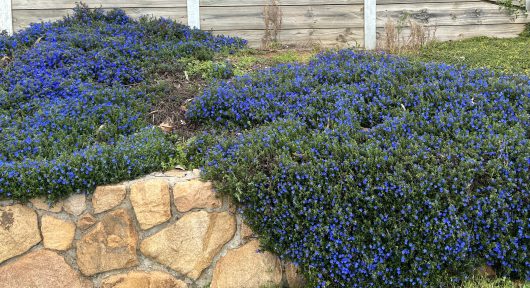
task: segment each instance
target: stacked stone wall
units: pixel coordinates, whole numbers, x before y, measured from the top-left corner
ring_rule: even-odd
[[[199,180],[199,171],[172,170],[164,173],[154,173],[143,178],[118,184],[98,187],[91,195],[76,194],[51,206],[42,199],[33,199],[26,203],[2,202],[0,206],[0,288],[31,287],[94,287],[115,288],[119,287],[156,288],[210,287],[214,288],[243,287],[304,287],[303,280],[298,274],[294,265],[282,262],[273,254],[259,251],[259,241],[238,215],[234,206],[226,199],[218,198],[211,183]]]

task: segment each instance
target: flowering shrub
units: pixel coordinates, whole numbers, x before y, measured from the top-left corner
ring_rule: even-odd
[[[217,182],[219,190],[230,194],[240,202],[246,220],[260,236],[264,247],[299,265],[315,287],[439,287],[458,282],[470,275],[473,268],[486,264],[495,268],[498,275],[530,280],[530,122],[530,79],[523,76],[497,75],[489,70],[468,70],[441,64],[412,63],[405,59],[382,54],[366,54],[345,50],[320,55],[307,65],[287,64],[211,86],[188,109],[188,118],[217,128],[196,138],[188,147],[190,160],[203,166],[204,176]],[[228,126],[237,133],[219,132]]]
[[[72,192],[80,192],[99,184],[121,180],[158,169],[174,152],[171,143],[164,135],[149,128],[144,116],[156,99],[148,88],[152,77],[148,73],[167,60],[185,57],[205,58],[224,49],[236,49],[245,45],[243,40],[225,37],[218,37],[206,32],[195,30],[166,19],[147,19],[133,20],[120,10],[114,10],[107,13],[79,6],[72,16],[58,22],[34,24],[12,36],[0,35],[0,182],[0,198],[25,199],[43,194],[52,200]]]

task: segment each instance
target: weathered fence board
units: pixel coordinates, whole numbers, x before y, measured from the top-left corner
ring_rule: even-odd
[[[363,27],[363,5],[306,5],[302,6],[288,6],[282,7],[282,29],[319,28],[336,28]],[[204,29],[223,30],[230,30],[236,27],[241,27],[238,29],[251,30],[265,29],[264,18],[264,8],[261,6],[250,6],[246,7],[201,7],[201,24]]]
[[[13,22],[15,30],[17,30],[27,26],[31,23],[35,22],[59,20],[63,18],[64,16],[73,14],[71,9],[54,9],[52,10],[39,10],[39,14],[35,16],[35,11],[31,10],[13,10]],[[187,23],[186,8],[180,7],[175,8],[122,8],[125,12],[133,17],[139,17],[144,15],[156,17],[164,17],[172,19],[182,23]]]
[[[364,0],[283,0],[280,1],[282,6],[294,6],[317,5],[340,5],[363,4]],[[207,7],[210,6],[224,7],[228,7],[257,6],[261,6],[265,5],[270,2],[266,0],[248,0],[244,1],[238,0],[201,0],[201,6]],[[377,4],[379,5],[407,3],[447,3],[458,2],[458,0],[425,0],[421,1],[415,0],[377,0]],[[482,0],[466,0],[466,2],[485,2]]]
[[[318,45],[334,47],[363,47],[364,43],[363,38],[363,33],[362,29],[342,28],[344,29],[307,29],[285,30],[280,31],[278,40],[283,44],[311,47],[309,46]],[[262,40],[264,35],[263,30],[226,30],[224,31],[217,31],[214,33],[241,37],[248,40],[251,46],[258,47],[262,44]]]
[[[530,18],[522,17],[514,17],[505,10],[490,1],[478,0],[467,0],[463,1],[453,0],[365,0],[376,1],[375,21],[378,40],[382,37],[385,25],[390,21],[403,28],[404,33],[408,33],[406,28],[412,21],[436,32],[436,38],[441,40],[456,39],[480,35],[501,37],[514,36],[521,31]],[[264,8],[271,0],[148,0],[84,0],[90,7],[115,8],[122,8],[134,17],[145,14],[157,17],[167,17],[186,24],[189,23],[202,29],[247,38],[253,46],[260,46],[265,34],[265,23]],[[364,45],[365,11],[364,0],[279,0],[281,13],[281,26],[278,38],[282,43],[304,45],[312,43],[328,46]],[[0,29],[12,23],[14,30],[28,26],[31,22],[35,22],[59,19],[68,14],[75,5],[74,0],[0,0]],[[12,9],[8,21],[3,8],[12,3]]]
[[[515,37],[521,33],[524,29],[524,25],[516,24],[498,24],[494,25],[473,25],[451,26],[437,26],[431,30],[435,35],[437,40],[443,41],[452,40],[481,36],[485,36],[503,38],[508,38]],[[407,38],[410,34],[409,28],[405,27],[402,31],[401,37]],[[378,30],[378,37],[380,40],[384,33],[384,28],[380,27]]]
[[[139,8],[162,7],[186,7],[186,0],[128,0],[84,0],[83,2],[91,7],[114,8]],[[53,9],[70,9],[75,7],[77,0],[12,0],[12,8],[15,10],[30,10]]]

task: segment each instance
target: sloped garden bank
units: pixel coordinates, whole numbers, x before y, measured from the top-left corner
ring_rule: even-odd
[[[530,158],[529,141],[530,81],[529,77],[500,74],[487,70],[469,70],[442,64],[414,63],[405,58],[345,50],[321,54],[307,65],[287,64],[213,85],[194,101],[188,111],[188,118],[213,127],[210,131],[199,136],[190,143],[187,154],[190,162],[203,167],[204,177],[215,182],[218,188],[241,203],[245,219],[259,235],[265,248],[299,265],[314,287],[432,287],[456,285],[473,274],[473,269],[485,265],[492,267],[498,275],[521,280],[530,279],[529,244],[530,224]]]
[[[245,46],[243,40],[213,35],[161,19],[131,19],[118,9],[107,13],[78,6],[74,15],[58,22],[37,24],[11,37],[0,36],[0,125],[3,144],[0,148],[0,198],[24,202],[2,204],[1,241],[8,249],[2,252],[3,283],[16,285],[20,270],[31,284],[66,280],[71,285],[132,285],[136,283],[164,283],[178,287],[207,285],[211,275],[212,287],[242,287],[241,281],[257,281],[262,278],[220,277],[228,271],[267,277],[251,286],[286,284],[294,266],[301,270],[309,287],[424,287],[456,286],[472,276],[476,267],[484,267],[501,277],[522,281],[530,279],[528,248],[530,241],[529,180],[530,154],[530,80],[527,76],[502,74],[483,69],[473,70],[441,64],[417,63],[392,55],[347,50],[322,53],[307,64],[288,63],[233,78],[232,63],[211,61],[218,53],[228,55]],[[238,203],[242,216],[214,197],[209,186],[196,180],[197,173],[168,175],[159,174],[125,184],[99,188],[88,202],[84,195],[98,186],[131,179],[176,164],[202,168],[202,177],[213,182],[220,195]],[[232,78],[227,81],[214,81],[192,102],[188,77],[205,72],[203,78]],[[243,219],[258,236],[263,248],[277,255],[256,253],[258,241],[241,239]],[[101,208],[98,198],[102,192],[113,205]],[[50,209],[47,204],[56,200],[59,206]],[[267,273],[245,270],[258,267]]]

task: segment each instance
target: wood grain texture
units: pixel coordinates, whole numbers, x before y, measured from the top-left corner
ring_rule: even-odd
[[[316,45],[324,47],[334,47],[338,48],[353,47],[364,47],[363,31],[362,28],[347,28],[345,29],[307,29],[285,30],[281,31],[279,38],[282,44],[305,47]],[[437,40],[441,41],[458,40],[479,36],[485,36],[506,38],[515,37],[524,30],[524,24],[497,24],[493,25],[473,25],[451,26],[438,26],[434,32]],[[221,34],[241,37],[248,40],[251,47],[260,48],[264,34],[264,30],[230,30],[226,31],[214,31],[215,34]],[[378,41],[382,41],[384,36],[384,28],[377,28],[377,37]],[[402,31],[401,37],[408,37],[411,31],[406,27]]]
[[[346,28],[342,29],[307,29],[283,30],[280,32],[279,39],[282,44],[303,47],[307,47],[315,45],[327,47],[336,47],[340,48],[349,47],[362,47],[364,44],[363,39],[363,32],[362,28],[353,29],[351,28]],[[222,30],[220,31],[214,31],[215,34],[221,34],[240,37],[248,40],[251,47],[260,48],[264,34],[264,30]]]
[[[316,29],[329,28],[363,27],[363,5],[313,5],[309,6],[286,6],[282,7],[282,29],[318,28]],[[236,29],[241,30],[253,30],[264,29],[264,8],[260,6],[248,6],[244,7],[201,7],[201,24],[203,29],[226,30]]]
[[[494,3],[480,0],[468,0],[464,1],[452,0],[377,0],[376,14],[377,36],[380,40],[386,22],[391,21],[404,27],[403,33],[407,33],[407,26],[410,20],[435,30],[437,39],[442,40],[460,39],[475,36],[513,37],[523,30],[524,24],[530,22],[530,17],[514,17]],[[282,30],[280,34],[280,40],[285,43],[306,45],[311,42],[324,46],[364,45],[364,0],[280,0],[282,15]],[[211,30],[248,39],[253,47],[259,47],[264,34],[264,6],[269,0],[200,0],[200,25],[203,30]],[[187,0],[112,0],[108,1],[98,0],[85,0],[92,7],[100,7],[108,8],[121,7],[132,16],[137,17],[145,14],[158,17],[167,17],[187,24]],[[15,30],[26,27],[29,23],[59,19],[68,14],[74,5],[72,0],[13,0],[12,22]]]
[[[423,25],[468,25],[489,24],[526,23],[530,19],[523,17],[516,18],[503,10],[499,10],[496,5],[477,5],[472,2],[462,2],[458,3],[449,3],[441,4],[423,3],[418,5],[406,4],[377,5],[377,26],[382,28],[389,19],[395,22],[402,22],[406,24],[408,20],[413,20]],[[282,29],[321,29],[360,28],[364,27],[363,5],[311,5],[307,6],[282,6]],[[257,6],[246,6],[242,7],[201,7],[201,28],[208,30],[229,30],[233,29],[244,30],[257,30],[264,29],[263,7]]]
[[[473,25],[451,26],[438,26],[434,29],[431,30],[437,41],[459,40],[473,37],[482,36],[505,38],[510,38],[515,37],[521,33],[524,30],[525,24],[505,24],[483,25]],[[410,35],[410,31],[408,27],[404,27],[400,36],[405,38]],[[384,40],[384,28],[377,28],[378,34],[378,40]]]
[[[96,7],[109,8],[140,8],[163,7],[186,7],[186,0],[113,0],[107,1],[105,0],[83,0],[82,2],[91,7],[98,8]],[[75,2],[80,2],[75,0],[12,0],[12,6],[14,10],[29,10],[52,9],[70,9],[75,7]]]
[[[283,6],[296,6],[319,5],[362,5],[364,0],[280,0],[280,4]],[[261,6],[265,5],[271,1],[265,0],[248,0],[244,1],[238,0],[201,0],[201,7],[230,7],[253,6]],[[407,3],[411,4],[418,3],[449,3],[454,2],[459,0],[425,0],[421,1],[415,0],[377,0],[378,5]],[[465,0],[468,2],[484,2],[481,0]]]
[[[422,3],[417,5],[407,4],[400,4],[384,5],[378,6],[378,26],[382,27],[386,21],[390,19],[396,22],[401,22],[406,24],[408,20],[412,20],[422,25],[432,26],[433,25],[466,25],[495,24],[528,23],[530,19],[523,17],[517,17],[504,10],[499,10],[498,6],[494,4],[486,3],[479,5],[469,2],[461,2],[459,3],[453,3],[445,5],[429,3]]]
[[[13,23],[15,31],[27,27],[30,23],[46,21],[61,20],[64,16],[73,14],[71,9],[57,9],[55,10],[39,10],[37,14],[35,10],[13,10]],[[124,8],[124,11],[129,15],[133,17],[138,17],[146,15],[156,17],[164,17],[169,18],[181,23],[187,23],[186,8]]]

